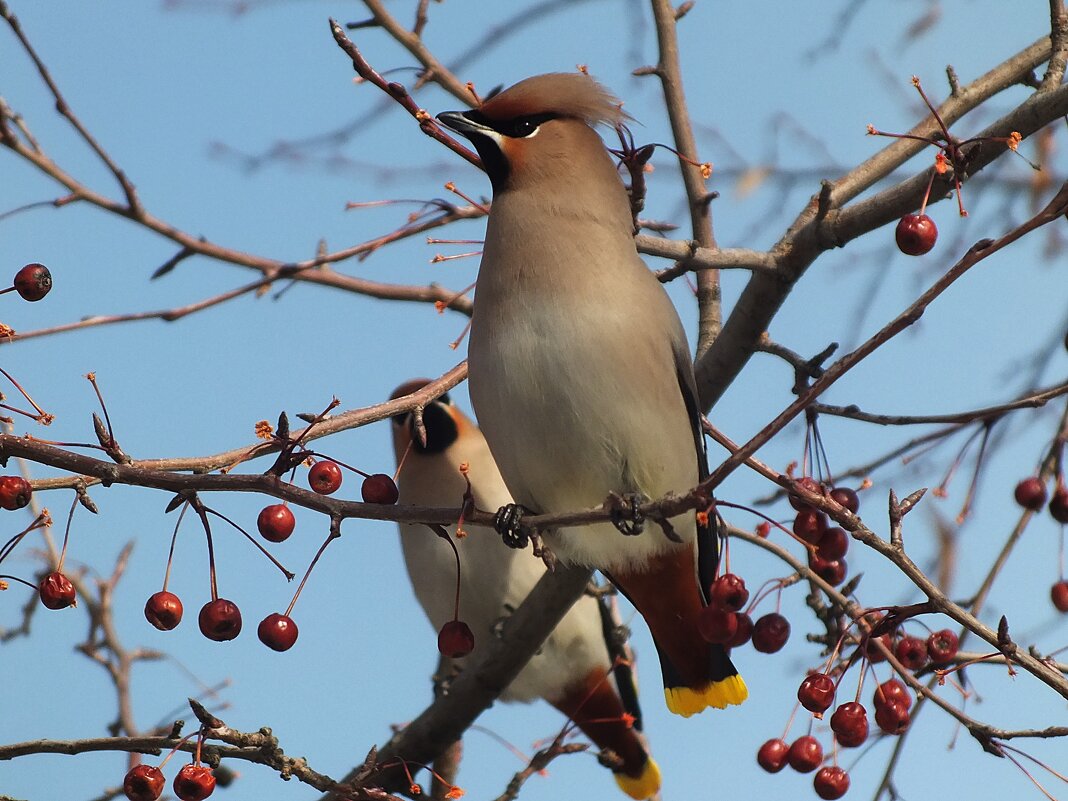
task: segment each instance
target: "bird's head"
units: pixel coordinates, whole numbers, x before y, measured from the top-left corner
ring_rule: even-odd
[[[395,415],[392,419],[392,427],[395,450],[399,459],[411,444],[412,454],[435,454],[442,453],[451,446],[471,428],[472,424],[462,412],[452,404],[449,394],[445,393],[424,407],[422,418],[426,433],[426,445],[422,444],[416,432],[414,414],[407,412]],[[421,378],[405,382],[390,395],[391,400],[411,394],[430,383],[429,379]]]
[[[597,81],[582,73],[552,73],[528,78],[485,100],[477,109],[461,112],[443,112],[437,117],[443,124],[469,139],[477,150],[496,193],[506,189],[530,187],[543,178],[581,179],[583,165],[596,165],[601,169],[609,162],[603,144],[592,127],[598,124],[619,125],[627,119],[620,102]]]

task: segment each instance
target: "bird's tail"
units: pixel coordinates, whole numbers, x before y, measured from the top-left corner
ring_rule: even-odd
[[[694,572],[695,557],[692,545],[671,550],[660,557],[654,567],[631,572],[614,572],[609,578],[645,618],[657,649],[662,671],[667,707],[673,713],[688,717],[709,707],[720,708],[741,703],[749,696],[746,686],[722,645],[706,643],[700,632],[698,622],[705,600]]]
[[[654,632],[654,642],[657,646],[663,678],[666,704],[670,712],[688,717],[709,707],[722,709],[730,705],[739,705],[747,699],[748,691],[744,681],[732,663],[723,645],[704,643],[701,638],[694,642],[695,650],[708,652],[704,659],[708,668],[700,675],[691,670],[689,678],[685,677],[661,646]]]
[[[618,786],[631,798],[641,801],[656,794],[660,787],[660,771],[655,761],[649,756],[639,734],[634,727],[634,718],[625,709],[619,695],[603,670],[598,669],[590,672],[585,678],[569,687],[562,698],[553,702],[554,706],[565,714],[602,750],[609,749],[620,759],[620,765],[612,770]]]

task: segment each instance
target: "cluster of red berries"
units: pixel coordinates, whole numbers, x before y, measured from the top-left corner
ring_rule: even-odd
[[[848,791],[850,784],[848,773],[836,765],[820,767],[824,758],[823,749],[818,740],[809,734],[797,738],[791,745],[782,739],[770,739],[758,749],[757,762],[768,773],[777,773],[787,765],[801,773],[810,773],[816,771],[813,783],[815,790],[821,799],[839,799]]]
[[[211,768],[197,763],[188,763],[180,769],[171,786],[177,798],[183,801],[202,801],[212,794],[216,786],[216,778]],[[159,767],[140,764],[129,770],[123,781],[123,792],[129,801],[156,801],[162,794],[166,778]]]
[[[361,495],[364,502],[388,505],[396,504],[399,497],[399,491],[393,477],[386,474],[365,474],[361,489]],[[323,495],[333,494],[341,487],[343,476],[339,463],[329,460],[316,461],[309,471],[308,479],[311,490]]]
[[[810,734],[800,737],[791,744],[780,738],[767,740],[757,752],[757,762],[766,772],[777,773],[788,765],[798,772],[808,773],[819,769],[814,778],[814,789],[821,799],[839,799],[845,794],[850,784],[847,772],[836,765],[820,767],[824,761],[824,751],[819,741]],[[889,633],[869,638],[861,646],[865,661],[875,664],[886,660],[877,643],[885,645],[907,669],[916,671],[930,663],[937,665],[947,664],[957,656],[958,638],[951,630],[944,629],[930,634],[926,639],[905,635],[894,641]],[[913,697],[898,678],[890,678],[877,686],[872,697],[875,724],[887,735],[899,735],[909,727]],[[857,748],[867,741],[870,731],[868,709],[860,703],[859,699],[843,702],[835,708],[829,721],[836,743],[842,748]],[[797,696],[799,704],[819,719],[834,705],[838,684],[831,672],[810,672],[799,685]]]
[[[1015,486],[1014,497],[1018,504],[1024,508],[1033,511],[1040,511],[1047,500],[1047,491],[1045,483],[1039,476],[1032,476],[1021,481]],[[1060,479],[1048,504],[1047,510],[1053,519],[1062,524],[1068,523],[1068,486]]]
[[[73,584],[60,568],[47,574],[37,585],[38,594],[41,602],[47,609],[58,610],[76,605],[76,592]],[[26,507],[32,498],[32,485],[21,476],[5,475],[0,477],[0,508],[13,511]],[[42,265],[29,265],[18,274],[25,272],[27,268]]]
[[[786,618],[777,612],[765,614],[754,623],[749,613],[742,611],[749,599],[749,592],[742,578],[732,573],[725,573],[716,578],[710,587],[708,604],[704,607],[698,620],[699,631],[706,641],[732,648],[739,647],[751,641],[756,650],[763,653],[775,653],[784,646],[790,636],[790,625]]]
[[[1047,489],[1043,480],[1037,475],[1022,480],[1016,486],[1014,492],[1015,501],[1022,507],[1033,512],[1040,511],[1047,501]],[[1068,486],[1064,482],[1063,477],[1059,477],[1053,495],[1049,499],[1047,510],[1053,519],[1062,524],[1068,524]],[[1050,592],[1051,601],[1056,609],[1063,613],[1068,613],[1068,581],[1062,579],[1052,585]]]
[[[217,598],[203,605],[198,616],[198,625],[203,635],[209,639],[221,642],[235,639],[242,631],[242,616],[237,604],[225,598]],[[184,608],[178,596],[166,590],[162,590],[153,594],[146,603],[144,611],[146,619],[156,628],[162,631],[170,631],[177,627],[182,620]],[[257,633],[261,642],[276,651],[286,651],[296,642],[298,631],[295,622],[286,615],[274,613],[264,618],[258,626]]]
[[[198,623],[203,636],[215,641],[228,641],[237,637],[243,628],[240,608],[231,600],[216,597],[200,609]],[[257,635],[261,642],[273,650],[281,652],[288,650],[295,644],[299,633],[297,625],[288,614],[272,613],[265,617],[257,626]],[[295,529],[296,519],[287,504],[272,504],[263,508],[257,516],[257,529],[263,538],[274,543],[280,543],[288,539]],[[178,626],[183,617],[183,605],[178,596],[164,589],[152,595],[145,604],[145,618],[159,630],[168,631]],[[343,474],[339,463],[324,459],[315,463],[309,471],[308,481],[311,488],[319,494],[331,494],[341,487]],[[364,478],[362,493],[365,502],[388,504],[396,504],[399,494],[393,478],[385,474],[370,474]]]
[[[841,584],[847,576],[847,564],[845,558],[849,544],[849,535],[842,527],[830,526],[827,515],[804,502],[799,496],[791,495],[789,499],[791,505],[797,512],[792,529],[795,536],[815,549],[807,551],[809,567],[818,575],[834,587]],[[851,513],[856,514],[859,508],[859,497],[855,491],[846,487],[838,487],[828,490],[828,496]],[[813,477],[805,477],[798,483],[811,492],[822,493],[826,488]]]

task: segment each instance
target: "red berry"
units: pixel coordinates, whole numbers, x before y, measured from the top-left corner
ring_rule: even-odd
[[[14,287],[17,293],[24,299],[28,301],[38,301],[45,297],[52,287],[52,279],[48,268],[39,263],[31,263],[26,265],[17,272],[14,279]]]
[[[752,619],[748,614],[741,612],[736,612],[734,615],[736,619],[736,631],[734,636],[724,644],[728,648],[732,648],[739,647],[750,641],[754,626]]]
[[[797,696],[802,706],[806,709],[821,716],[833,703],[836,688],[835,683],[831,677],[822,673],[815,673],[807,676],[802,682],[797,692]]]
[[[177,797],[183,801],[201,801],[211,795],[215,788],[216,781],[211,768],[203,765],[187,764],[180,769],[173,782],[172,787]]]
[[[774,653],[780,650],[788,640],[790,633],[790,624],[785,617],[777,613],[769,613],[758,619],[754,625],[752,636],[753,647],[759,652],[766,653]]]
[[[816,773],[813,783],[815,791],[820,798],[830,801],[841,798],[848,791],[850,784],[849,776],[845,770],[838,766],[823,767]]]
[[[261,535],[270,542],[279,543],[284,541],[293,533],[295,526],[295,518],[289,507],[283,504],[274,504],[265,507],[261,510],[257,518],[257,528]]]
[[[875,720],[880,729],[888,734],[895,735],[900,734],[907,729],[910,721],[909,710],[904,704],[897,702],[891,702],[877,706],[875,712]]]
[[[822,747],[816,739],[808,734],[795,740],[788,750],[787,759],[789,765],[795,770],[802,773],[808,773],[816,769],[822,761],[823,757]]]
[[[883,705],[892,704],[901,704],[908,710],[911,706],[913,701],[911,696],[905,686],[898,680],[893,678],[884,682],[877,687],[873,695],[873,702],[876,708]]]
[[[864,653],[869,662],[873,664],[877,664],[883,662],[886,658],[883,652],[878,646],[879,643],[892,650],[893,645],[889,636],[885,634],[878,637],[869,637],[864,643]]]
[[[1058,522],[1063,524],[1068,523],[1068,488],[1063,484],[1059,484],[1054,493],[1049,503],[1048,508],[1050,515]]]
[[[847,487],[835,487],[829,494],[831,499],[855,515],[859,508],[859,497],[856,491]]]
[[[712,583],[709,600],[709,605],[718,609],[734,612],[739,611],[749,599],[749,593],[742,578],[732,573],[727,573],[720,576]]]
[[[770,739],[761,746],[757,754],[757,762],[764,770],[770,773],[777,773],[785,767],[789,750],[788,744],[783,739]]]
[[[820,560],[831,562],[842,559],[848,551],[849,541],[849,535],[842,527],[831,527],[825,531],[818,544],[816,554]]]
[[[76,593],[73,584],[63,573],[57,571],[49,574],[41,581],[38,587],[40,599],[43,605],[52,610],[57,610],[69,607],[76,604]]]
[[[294,621],[286,615],[272,613],[263,619],[258,626],[257,634],[260,641],[275,651],[283,652],[292,647],[298,636],[298,629]]]
[[[704,639],[710,643],[725,644],[736,635],[738,622],[735,613],[711,606],[707,606],[702,609],[698,618],[698,629]]]
[[[28,481],[18,476],[0,476],[0,507],[9,510],[15,510],[25,507],[30,501],[32,494],[32,488]]]
[[[823,559],[818,556],[809,559],[809,565],[812,570],[825,581],[833,586],[839,585],[845,580],[847,573],[847,564],[845,559],[839,559],[831,561]]]
[[[1014,496],[1017,503],[1024,508],[1033,511],[1039,511],[1045,503],[1047,498],[1046,484],[1038,477],[1034,476],[1021,481],[1016,485]]]
[[[798,512],[793,525],[793,531],[796,536],[805,542],[814,545],[818,545],[827,528],[827,520],[826,515],[814,509],[809,509]]]
[[[923,667],[928,662],[927,645],[925,641],[913,636],[905,636],[895,645],[895,655],[904,667],[914,671]]]
[[[830,726],[836,735],[839,744],[845,747],[856,747],[862,744],[867,739],[869,731],[869,725],[865,708],[859,702],[851,701],[840,705],[831,716]]]
[[[1068,581],[1062,580],[1052,585],[1050,594],[1052,602],[1056,609],[1063,613],[1068,613]]]
[[[896,228],[895,237],[897,245],[902,252],[908,255],[917,256],[925,254],[933,248],[937,239],[937,229],[933,220],[926,214],[909,214],[902,217]]]
[[[771,525],[767,521],[763,521],[755,527],[755,532],[759,538],[767,539],[770,533]]]
[[[368,477],[362,482],[361,492],[363,500],[368,503],[392,505],[397,503],[399,496],[398,487],[390,475],[378,473]]]
[[[123,791],[129,801],[155,801],[161,796],[165,782],[164,775],[158,767],[145,764],[138,764],[129,770],[124,779],[123,786]]]
[[[458,620],[451,620],[443,625],[438,635],[438,650],[442,655],[452,658],[458,658],[463,657],[471,653],[475,645],[473,633],[466,623]]]
[[[242,621],[240,611],[237,605],[231,601],[222,598],[218,598],[204,605],[200,611],[198,619],[200,629],[204,636],[215,641],[227,641],[236,638],[240,633],[242,626]]]
[[[805,476],[796,482],[802,488],[812,493],[822,494],[823,488],[820,482],[812,476]],[[810,510],[812,507],[798,495],[791,493],[788,497],[789,502],[794,509],[798,511],[803,511]]]
[[[957,635],[948,629],[944,629],[933,633],[928,637],[927,644],[928,655],[932,663],[941,665],[950,662],[957,654],[959,643]]]
[[[338,464],[327,459],[314,463],[309,472],[308,479],[311,489],[319,494],[328,495],[337,491],[342,483],[342,471]]]
[[[153,626],[162,631],[172,630],[178,626],[182,619],[183,613],[183,605],[180,599],[174,594],[167,591],[160,591],[153,594],[146,603],[144,610],[146,618]]]

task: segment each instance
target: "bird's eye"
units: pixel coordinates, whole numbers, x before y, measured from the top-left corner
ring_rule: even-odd
[[[534,132],[538,126],[536,122],[530,119],[520,119],[515,122],[513,130],[514,130],[514,136],[522,138],[528,136]]]

